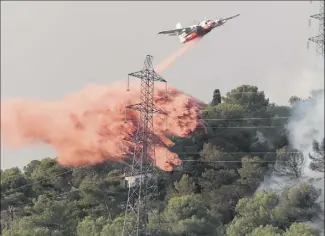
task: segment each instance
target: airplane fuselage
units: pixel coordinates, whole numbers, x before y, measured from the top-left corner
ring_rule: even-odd
[[[198,24],[197,24],[190,26],[184,27],[179,23],[176,24],[176,29],[171,30],[167,30],[158,32],[158,34],[166,34],[172,36],[178,36],[181,43],[185,43],[197,38],[205,36],[207,34],[215,28],[223,25],[229,20],[239,16],[241,14],[239,14],[225,18],[220,18],[216,20],[210,20],[206,18]]]
[[[211,22],[207,22],[207,24],[205,24],[199,25],[202,27],[194,28],[192,31],[185,33],[183,37],[185,39],[181,42],[184,43],[188,42],[196,38],[202,37],[204,36],[212,30],[217,27],[222,25],[223,24],[219,24],[213,21]]]

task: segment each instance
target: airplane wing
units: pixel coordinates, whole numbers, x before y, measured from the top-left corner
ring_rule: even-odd
[[[236,15],[230,17],[224,18],[222,19],[226,21],[232,19],[239,16],[241,14],[238,14]]]
[[[174,29],[172,30],[162,31],[157,34],[163,34],[174,35],[178,35],[191,29],[191,27],[186,27],[184,28]]]

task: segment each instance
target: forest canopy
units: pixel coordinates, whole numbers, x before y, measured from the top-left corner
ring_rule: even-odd
[[[171,172],[159,171],[159,200],[149,203],[152,207],[148,220],[149,235],[183,236],[191,235],[196,236],[320,236],[322,232],[310,223],[318,220],[322,210],[319,201],[322,190],[317,189],[309,181],[282,189],[280,193],[269,190],[259,191],[259,187],[266,176],[274,175],[300,179],[306,164],[304,156],[297,150],[290,150],[288,136],[285,127],[293,105],[303,99],[293,96],[289,99],[291,106],[279,106],[271,102],[256,86],[242,85],[222,96],[217,88],[214,93],[212,101],[201,110],[207,129],[207,133],[197,130],[190,139],[174,138],[176,145],[170,149],[178,154],[183,161],[183,165]],[[123,228],[125,207],[128,190],[124,181],[125,165],[109,162],[101,164],[76,168],[67,168],[60,166],[52,157],[39,160],[33,160],[22,169],[15,167],[1,171],[1,236],[120,236]],[[314,152],[309,154],[311,164],[308,168],[318,172],[324,172],[324,142],[320,143],[314,142]],[[262,119],[247,119],[255,117]]]

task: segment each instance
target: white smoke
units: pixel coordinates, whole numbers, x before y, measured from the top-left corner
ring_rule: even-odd
[[[313,142],[314,140],[321,143],[324,137],[324,90],[312,91],[310,99],[298,102],[294,104],[291,116],[288,123],[287,128],[289,132],[289,137],[290,145],[294,148],[299,150],[308,156],[308,152],[312,152]],[[306,173],[309,169],[308,166],[310,163],[309,157],[306,160]]]
[[[313,141],[316,141],[321,144],[324,137],[324,89],[321,90],[313,91],[311,95],[310,99],[304,101],[300,101],[294,104],[293,108],[292,115],[288,122],[287,128],[289,132],[289,140],[291,147],[298,150],[302,152],[305,158],[304,173],[304,177],[312,184],[317,188],[322,190],[322,193],[319,199],[320,204],[324,212],[324,173],[312,171],[310,168],[310,163],[311,161],[308,154],[313,152]],[[323,230],[324,224],[324,217],[321,222],[317,225]]]
[[[303,176],[298,179],[293,179],[288,176],[279,176],[273,173],[270,175],[265,176],[263,183],[262,182],[257,191],[270,190],[280,193],[284,187],[291,187],[304,181],[305,182],[307,181],[316,188],[322,190],[321,196],[318,200],[324,212],[324,173],[312,171],[310,168],[311,161],[308,154],[313,152],[313,141],[316,141],[321,144],[324,137],[324,89],[312,91],[309,99],[296,102],[293,106],[291,116],[288,122],[287,127],[290,148],[295,149],[303,153],[304,157],[304,161]],[[310,223],[312,225],[324,231],[324,219],[323,214],[319,217],[322,219],[318,222]]]

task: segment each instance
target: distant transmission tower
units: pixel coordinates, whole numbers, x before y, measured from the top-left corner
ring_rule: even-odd
[[[317,55],[322,55],[320,56],[324,57],[324,23],[325,25],[324,16],[324,0],[321,0],[320,3],[320,12],[317,14],[311,15],[309,19],[309,27],[311,24],[311,19],[313,18],[319,20],[319,32],[317,36],[312,37],[308,39],[308,45],[307,45],[309,48],[309,41],[314,42],[316,45],[316,49]],[[310,2],[312,2],[311,0]]]
[[[129,77],[132,76],[141,79],[140,103],[128,106],[125,108],[140,111],[140,117],[138,127],[136,134],[130,141],[134,143],[134,154],[131,172],[129,176],[129,189],[126,207],[122,236],[138,236],[149,235],[147,231],[148,214],[150,211],[149,200],[155,200],[158,196],[158,184],[155,161],[155,145],[166,146],[153,132],[153,117],[154,113],[164,114],[167,120],[167,114],[154,105],[154,83],[157,81],[166,83],[166,97],[167,95],[167,83],[162,77],[155,72],[152,63],[152,56],[147,55],[145,60],[143,70],[128,74],[128,91],[129,89]]]

